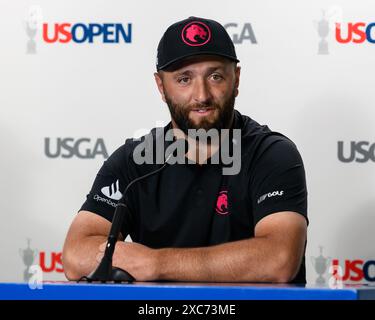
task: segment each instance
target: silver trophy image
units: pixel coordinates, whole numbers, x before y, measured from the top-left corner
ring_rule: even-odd
[[[326,284],[326,280],[324,276],[323,276],[327,270],[329,266],[332,259],[329,257],[324,257],[323,254],[323,247],[319,245],[320,255],[317,257],[311,257],[311,261],[317,274],[318,274],[318,278],[316,280],[316,284],[321,286]]]
[[[26,53],[29,54],[36,54],[37,52],[37,47],[36,43],[35,38],[37,34],[37,31],[41,29],[42,21],[42,11],[40,7],[41,6],[33,5],[31,7],[30,5],[28,12],[24,21],[24,28],[28,39],[26,47]]]
[[[328,42],[326,39],[329,33],[329,22],[326,18],[325,15],[325,11],[323,11],[323,16],[321,20],[319,22],[318,20],[317,29],[318,33],[321,39],[320,43],[319,41],[318,54],[322,55],[326,55],[329,54]]]
[[[336,24],[343,22],[343,9],[338,6],[332,6],[327,9],[322,11],[322,18],[318,21],[314,20],[314,26],[317,31],[319,36],[321,40],[319,41],[317,54],[322,55],[330,55],[329,44],[329,40],[333,37],[328,35],[335,33]]]
[[[31,246],[30,248],[31,239],[27,239],[27,248],[23,249],[19,249],[19,253],[26,267],[24,271],[24,275],[23,278],[25,282],[29,282],[30,279],[33,274],[34,273],[31,273],[29,269],[33,265],[34,259],[37,255],[39,250],[31,249]]]

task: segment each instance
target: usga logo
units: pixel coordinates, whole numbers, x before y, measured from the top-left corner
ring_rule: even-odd
[[[241,44],[246,41],[247,41],[253,44],[257,44],[257,40],[252,26],[251,23],[245,23],[242,25],[238,25],[240,24],[232,22],[224,25],[224,27],[228,33],[231,37],[234,44]]]
[[[371,143],[367,141],[351,141],[349,147],[348,145],[349,152],[344,152],[344,141],[338,141],[338,157],[339,161],[346,163],[353,162],[364,163],[370,160],[375,162],[375,143]]]
[[[44,147],[45,151],[45,155],[49,158],[69,158],[76,157],[84,159],[92,159],[97,156],[101,156],[106,159],[108,157],[108,153],[103,139],[99,138],[93,141],[89,138],[81,138],[77,139],[71,138],[57,138],[55,143],[51,143],[52,138],[45,138],[45,143]],[[54,144],[54,147],[51,147],[51,144]]]
[[[95,42],[104,43],[132,43],[132,24],[130,23],[125,25],[118,23],[75,23],[75,24],[64,22],[62,23],[43,23],[43,41],[47,43],[54,43],[58,42],[63,44],[71,42],[78,43],[91,43]]]

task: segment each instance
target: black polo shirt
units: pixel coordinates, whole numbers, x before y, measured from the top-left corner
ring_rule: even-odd
[[[301,157],[294,143],[286,137],[235,111],[234,128],[241,128],[241,171],[235,175],[222,175],[222,164],[180,164],[168,165],[159,173],[134,184],[128,191],[127,202],[132,214],[132,219],[125,222],[122,231],[124,236],[130,234],[132,240],[152,248],[173,247],[196,247],[207,246],[254,237],[254,226],[267,215],[282,211],[293,211],[303,215],[307,220],[307,193],[304,168]],[[137,178],[159,168],[161,164],[136,164],[133,158],[133,150],[142,140],[127,139],[125,143],[106,160],[97,175],[91,190],[80,210],[86,210],[98,214],[111,221],[114,213],[116,204],[128,183]],[[293,282],[298,283],[305,283],[305,263],[304,258],[300,269]],[[172,127],[170,122],[164,129],[165,132]],[[155,136],[155,128],[151,132]]]

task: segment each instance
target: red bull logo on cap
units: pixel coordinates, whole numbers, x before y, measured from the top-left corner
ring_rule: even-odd
[[[201,22],[198,21],[194,21],[189,23],[183,28],[181,36],[184,43],[190,46],[201,46],[206,44],[211,38],[211,31],[207,25]]]

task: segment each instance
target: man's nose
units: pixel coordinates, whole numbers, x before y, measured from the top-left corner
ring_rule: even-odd
[[[202,104],[206,104],[210,103],[212,97],[209,86],[205,80],[203,79],[197,79],[195,84],[194,91],[194,98],[195,102]]]

